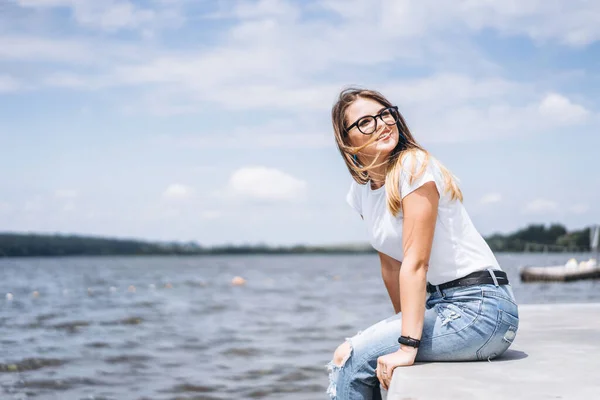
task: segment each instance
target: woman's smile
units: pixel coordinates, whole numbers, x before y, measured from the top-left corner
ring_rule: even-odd
[[[390,132],[385,133],[379,136],[378,141],[386,141],[392,138],[392,134],[391,130]]]

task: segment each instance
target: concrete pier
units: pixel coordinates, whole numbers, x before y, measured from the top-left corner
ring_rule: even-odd
[[[394,370],[393,379],[388,392],[382,391],[383,398],[389,400],[494,400],[579,399],[590,400],[600,398],[600,303],[587,304],[521,305],[519,331],[510,349],[502,356],[491,361],[444,363],[421,363],[405,368],[399,367]]]

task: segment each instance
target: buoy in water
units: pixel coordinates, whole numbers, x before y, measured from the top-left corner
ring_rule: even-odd
[[[166,283],[165,286],[165,288],[169,288],[169,289],[173,287],[171,283]]]
[[[133,293],[137,292],[136,291],[136,287],[134,285],[130,285],[128,288],[128,292]]]
[[[39,293],[38,291],[34,291],[32,294],[32,295],[34,298],[38,298],[39,297]]]
[[[245,279],[239,276],[237,276],[232,279],[231,284],[235,286],[240,286],[245,285],[246,281]]]
[[[12,301],[14,297],[12,293],[7,293],[6,296],[6,300],[8,301]]]

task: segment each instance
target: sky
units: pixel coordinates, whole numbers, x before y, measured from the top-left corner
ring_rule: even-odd
[[[276,245],[365,243],[367,238],[363,222],[344,200],[352,180],[335,145],[329,113],[341,89],[355,85],[379,90],[399,108],[417,140],[459,178],[467,211],[481,234],[508,233],[534,223],[561,223],[571,231],[600,222],[600,180],[597,161],[600,147],[600,3],[581,0],[452,0],[261,0],[257,1],[149,0],[0,0],[0,181],[0,231],[78,234],[165,241],[195,241],[203,245],[266,244]]]

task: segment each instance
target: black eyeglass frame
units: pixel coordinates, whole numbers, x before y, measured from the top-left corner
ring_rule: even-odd
[[[383,109],[378,114],[373,116],[371,115],[367,115],[360,118],[352,124],[345,128],[346,133],[355,126],[356,126],[359,131],[360,132],[365,135],[370,135],[377,131],[377,121],[378,117],[385,125],[391,126],[399,123],[400,118],[399,115],[398,106],[391,106]],[[373,118],[375,122],[375,125],[372,133],[368,133],[363,132],[358,125],[359,121],[363,120],[365,118]],[[383,113],[390,110],[394,110],[390,113],[395,116],[395,120],[393,124],[389,124],[384,121],[382,117]]]

